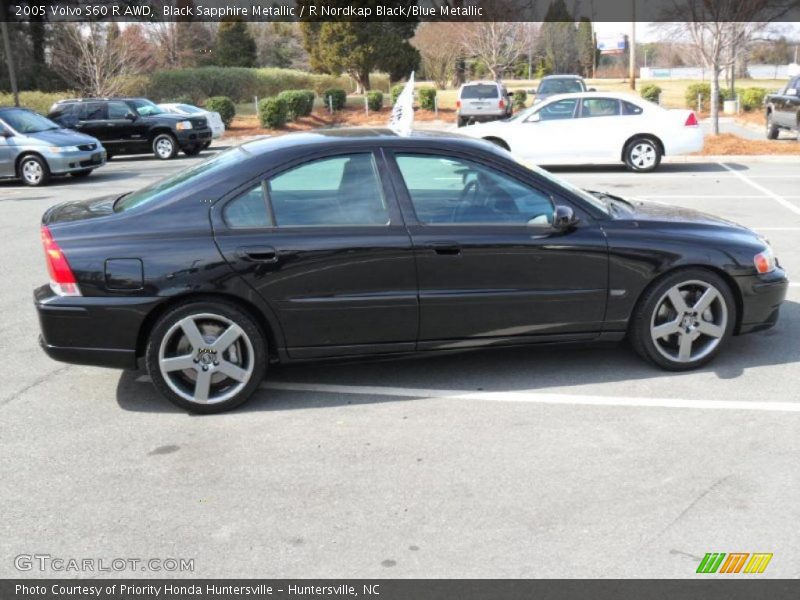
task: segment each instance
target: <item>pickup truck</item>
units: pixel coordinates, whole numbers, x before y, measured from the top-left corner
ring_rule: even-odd
[[[792,78],[784,88],[776,93],[768,95],[765,99],[766,121],[766,138],[771,139],[776,139],[781,129],[798,131],[800,124],[800,75]]]

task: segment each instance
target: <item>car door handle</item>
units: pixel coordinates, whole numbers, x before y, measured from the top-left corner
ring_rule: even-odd
[[[432,242],[430,246],[436,254],[446,256],[456,256],[461,254],[461,248],[458,243],[449,241],[443,241],[439,242]]]
[[[279,259],[277,251],[275,248],[268,246],[251,246],[247,247],[241,247],[237,249],[237,255],[242,259],[254,262],[267,263],[277,263]]]

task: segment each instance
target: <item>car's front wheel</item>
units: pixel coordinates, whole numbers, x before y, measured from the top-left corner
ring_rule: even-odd
[[[267,361],[266,342],[260,328],[251,316],[235,305],[224,301],[198,301],[179,305],[162,316],[152,330],[146,350],[146,365],[155,386],[166,398],[181,408],[198,413],[216,413],[231,409],[246,401],[257,388],[265,372]]]
[[[623,154],[625,163],[630,170],[637,172],[649,172],[654,170],[659,166],[661,159],[661,152],[658,143],[654,140],[648,137],[639,137],[630,141],[625,148]]]
[[[630,327],[630,340],[635,350],[644,358],[666,370],[680,371],[694,369],[707,363],[715,357],[732,334],[736,318],[736,307],[732,291],[728,285],[719,275],[704,269],[685,269],[664,278],[647,290],[635,310]]]
[[[18,168],[18,175],[24,184],[30,186],[37,186],[44,185],[50,180],[50,170],[45,160],[38,156],[34,155],[29,155],[23,157],[19,163]]]
[[[167,160],[174,158],[177,154],[178,148],[175,138],[171,134],[163,133],[158,135],[153,139],[152,148],[155,156],[160,159]]]

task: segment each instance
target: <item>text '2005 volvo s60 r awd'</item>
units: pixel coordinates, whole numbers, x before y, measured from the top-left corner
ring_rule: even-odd
[[[744,227],[700,213],[580,190],[538,169],[531,170],[487,142],[441,134],[396,135],[387,130],[354,129],[289,135],[244,143],[176,175],[124,196],[58,204],[43,215],[42,234],[51,281],[35,292],[44,348],[55,360],[130,369],[144,361],[156,387],[175,404],[200,413],[231,409],[251,396],[271,363],[336,357],[540,343],[614,341],[628,336],[639,355],[665,369],[685,371],[712,360],[731,336],[774,326],[788,281],[765,240]]]

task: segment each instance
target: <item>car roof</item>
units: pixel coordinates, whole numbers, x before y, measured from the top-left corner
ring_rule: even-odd
[[[349,128],[321,129],[305,132],[300,132],[277,136],[266,136],[245,142],[239,147],[255,155],[267,154],[277,150],[305,148],[310,146],[329,147],[350,145],[354,143],[373,144],[385,146],[413,146],[424,148],[432,145],[458,147],[468,150],[481,149],[500,154],[504,154],[500,149],[483,141],[455,133],[439,131],[413,131],[409,136],[400,135],[388,128],[353,127]]]
[[[139,97],[128,97],[99,97],[77,98],[66,99],[58,100],[55,104],[59,104],[71,102],[89,102],[112,101],[140,100],[148,100],[147,98]]]
[[[594,91],[592,92],[579,92],[555,94],[547,97],[547,102],[564,98],[609,98],[635,102],[636,103],[641,104],[643,100],[640,96],[633,94],[621,92],[612,92]]]
[[[580,75],[574,74],[559,74],[555,75],[548,75],[542,78],[542,81],[546,79],[584,79]]]

